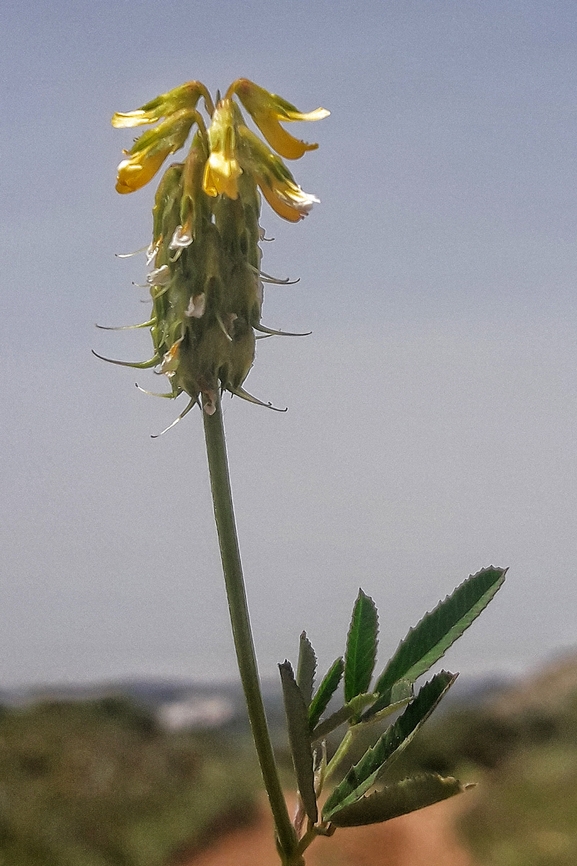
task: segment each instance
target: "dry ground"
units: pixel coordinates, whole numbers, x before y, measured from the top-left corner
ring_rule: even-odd
[[[464,800],[475,795],[468,793],[423,810],[379,825],[339,830],[332,838],[318,838],[307,852],[307,866],[478,866],[466,849],[461,845],[454,827],[455,817],[467,805]],[[239,828],[218,839],[215,844],[196,855],[186,866],[274,866],[278,862],[272,839],[271,825],[264,805],[258,821],[251,825]]]

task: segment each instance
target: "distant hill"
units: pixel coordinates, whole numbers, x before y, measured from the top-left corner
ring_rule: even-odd
[[[179,679],[126,678],[121,680],[88,684],[49,684],[40,686],[0,689],[0,706],[23,707],[46,702],[87,701],[113,697],[127,698],[153,714],[163,727],[170,730],[189,729],[219,729],[232,732],[249,730],[241,682],[198,683]],[[553,710],[568,692],[577,691],[577,653],[569,653],[553,660],[535,674],[514,679],[509,676],[496,674],[479,677],[460,676],[435,714],[437,718],[460,708],[468,711],[480,707],[493,718],[500,719],[547,706]],[[284,739],[285,722],[280,684],[273,680],[264,680],[263,693],[269,723],[275,739]]]
[[[506,689],[491,702],[491,709],[495,714],[510,715],[525,713],[537,709],[547,709],[553,712],[559,709],[571,694],[577,694],[577,652],[571,650],[552,658],[534,673],[520,679],[513,686]]]
[[[248,730],[248,720],[240,682],[206,684],[180,680],[135,678],[102,683],[75,685],[61,684],[26,687],[0,690],[0,706],[15,708],[50,702],[73,702],[98,700],[106,698],[127,698],[152,713],[163,726],[172,730],[191,728],[217,728],[227,730]],[[263,685],[263,695],[270,724],[273,730],[284,726],[281,689],[274,681],[266,681]]]

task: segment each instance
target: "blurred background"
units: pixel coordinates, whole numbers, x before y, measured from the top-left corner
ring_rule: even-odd
[[[290,130],[321,147],[291,167],[303,188],[323,201],[303,223],[292,227],[263,207],[262,223],[276,242],[265,245],[263,268],[280,277],[301,277],[294,287],[267,287],[263,322],[271,327],[314,332],[308,337],[261,341],[247,390],[290,411],[282,415],[232,400],[225,403],[233,485],[260,667],[266,679],[275,677],[276,662],[295,657],[299,632],[305,627],[325,667],[341,650],[358,585],[374,598],[381,613],[381,657],[384,662],[410,626],[466,576],[490,564],[510,567],[507,585],[445,661],[476,681],[529,674],[556,656],[566,661],[575,645],[577,464],[574,440],[577,403],[576,270],[577,10],[573,2],[485,2],[265,0],[153,3],[149,0],[5,3],[0,33],[3,308],[0,329],[3,381],[2,437],[0,686],[5,707],[26,706],[31,699],[137,699],[165,732],[180,725],[157,716],[160,707],[199,699],[180,719],[222,712],[236,676],[212,517],[200,419],[196,411],[159,440],[149,438],[171,423],[183,406],[145,396],[133,385],[158,390],[153,374],[105,365],[89,352],[138,361],[151,355],[147,333],[95,331],[94,324],[123,325],[143,320],[145,260],[114,257],[149,244],[153,187],[123,198],[114,192],[115,167],[133,136],[109,126],[113,111],[127,111],[186,80],[200,78],[213,93],[243,75],[308,111],[322,104],[333,112],[328,120]],[[149,692],[167,687],[170,695],[151,701]]]

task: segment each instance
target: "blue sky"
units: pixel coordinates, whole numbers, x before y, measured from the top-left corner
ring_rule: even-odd
[[[199,78],[213,91],[246,76],[307,110],[323,105],[333,114],[302,133],[321,146],[292,167],[300,184],[323,201],[302,224],[286,225],[264,206],[262,222],[276,242],[265,247],[264,270],[301,282],[266,290],[264,321],[272,327],[314,331],[311,337],[262,342],[247,387],[261,398],[290,409],[283,415],[227,400],[226,421],[242,547],[261,668],[267,674],[294,649],[304,627],[327,664],[342,650],[349,616],[359,585],[374,597],[381,612],[383,657],[413,623],[468,574],[490,563],[510,566],[507,587],[447,660],[465,672],[528,668],[552,652],[575,645],[576,576],[577,250],[577,6],[568,2],[288,2],[68,2],[17,4],[8,0],[0,35],[3,307],[0,329],[3,378],[0,643],[3,684],[96,680],[129,675],[231,677],[235,670],[211,513],[200,418],[194,413],[159,441],[149,438],[168,424],[180,408],[139,393],[153,377],[102,364],[89,351],[130,359],[149,357],[147,334],[95,331],[93,323],[124,324],[140,320],[144,261],[114,256],[148,244],[153,187],[120,198],[114,191],[115,168],[132,135],[109,126],[113,110],[129,110],[188,79]]]

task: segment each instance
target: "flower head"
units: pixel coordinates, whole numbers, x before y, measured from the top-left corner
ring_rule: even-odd
[[[218,391],[226,390],[259,403],[242,389],[255,357],[255,330],[274,333],[261,324],[263,281],[260,244],[263,234],[260,224],[261,194],[280,217],[295,222],[303,218],[318,199],[302,190],[280,157],[295,159],[314,147],[290,136],[279,123],[318,119],[329,114],[323,108],[303,115],[294,106],[245,79],[237,79],[215,106],[201,82],[191,82],[160,96],[132,112],[113,115],[113,126],[131,128],[151,123],[155,125],[138,137],[118,167],[117,190],[125,194],[141,188],[156,174],[168,156],[186,145],[192,126],[196,127],[188,152],[164,171],[154,199],[152,240],[146,257],[150,270],[147,277],[152,303],[152,315],[142,326],[150,327],[154,350],[153,358],[137,367],[154,366],[168,378],[172,398],[187,392],[192,404],[198,401],[209,415],[216,410]],[[237,101],[248,111],[269,144],[248,129]],[[206,123],[196,107],[202,96],[209,117]]]

